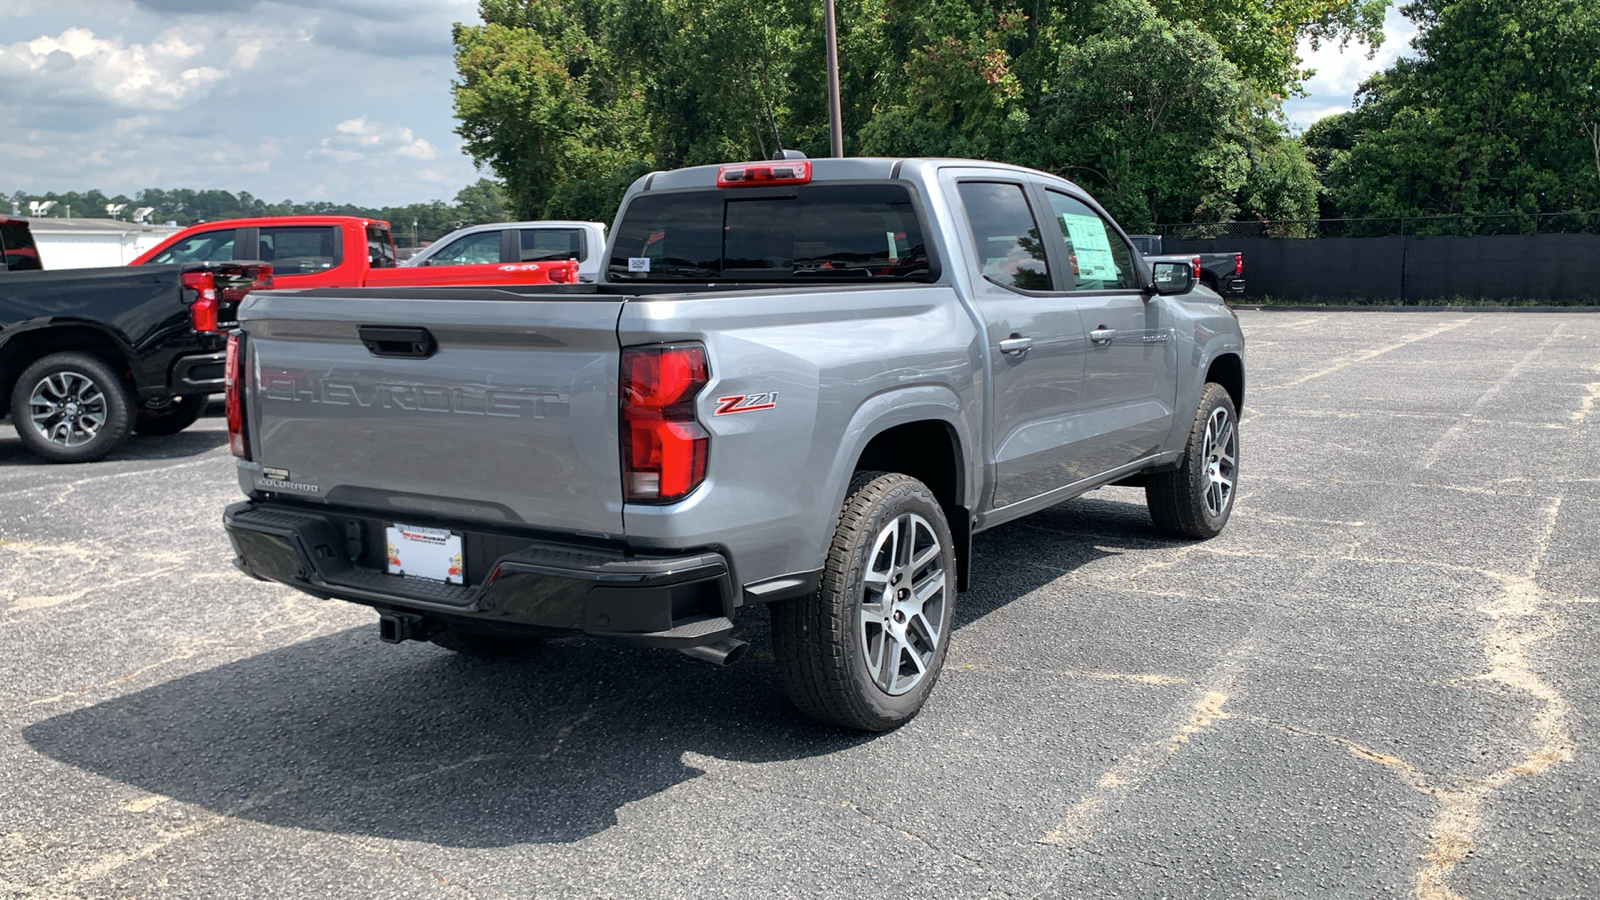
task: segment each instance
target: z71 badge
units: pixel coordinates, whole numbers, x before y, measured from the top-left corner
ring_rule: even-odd
[[[717,398],[717,407],[714,413],[715,416],[749,412],[774,408],[776,404],[777,392],[733,395]]]

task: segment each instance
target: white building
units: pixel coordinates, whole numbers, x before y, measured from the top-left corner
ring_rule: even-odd
[[[180,229],[170,226],[145,225],[108,219],[86,218],[47,218],[35,217],[28,220],[31,233],[38,248],[43,266],[48,270],[118,266],[126,264]]]

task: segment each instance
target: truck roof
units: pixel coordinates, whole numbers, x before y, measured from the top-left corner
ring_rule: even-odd
[[[967,168],[987,168],[1000,172],[1045,176],[1071,182],[1049,173],[1010,164],[990,161],[947,158],[904,157],[845,157],[811,159],[813,180],[888,180],[896,178],[907,169],[934,169],[952,166]],[[635,182],[634,189],[639,191],[710,187],[716,186],[717,171],[723,166],[714,164],[648,173]],[[757,159],[743,162],[762,162]]]
[[[368,225],[380,225],[386,228],[390,226],[388,221],[362,217],[335,215],[311,215],[257,217],[207,221],[186,227],[184,231],[191,228],[242,227],[261,227],[295,225],[331,225],[358,224],[364,227]]]

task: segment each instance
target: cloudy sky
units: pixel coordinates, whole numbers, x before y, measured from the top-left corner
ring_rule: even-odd
[[[1380,48],[1368,59],[1369,48],[1355,44],[1343,49],[1327,45],[1315,50],[1307,44],[1300,48],[1306,66],[1315,69],[1317,73],[1304,84],[1310,96],[1285,102],[1285,111],[1292,123],[1302,129],[1326,115],[1345,111],[1350,108],[1356,88],[1367,76],[1387,67],[1401,55],[1415,55],[1409,43],[1417,31],[1414,25],[1391,6],[1386,16],[1384,40]]]
[[[454,135],[449,84],[453,75],[450,24],[476,21],[476,0],[0,0],[0,193],[99,189],[109,194],[132,193],[145,187],[244,190],[268,200],[327,200],[377,206],[449,198],[479,176]],[[1303,127],[1327,112],[1347,108],[1357,82],[1407,49],[1410,24],[1391,11],[1390,38],[1374,60],[1365,59],[1364,48],[1307,50],[1319,73],[1308,85],[1313,95],[1287,104],[1290,119]]]
[[[477,21],[475,0],[0,0],[0,192],[100,189],[111,195],[152,186],[239,189],[267,199],[321,200],[377,205],[449,198],[479,176],[454,135],[449,84],[454,72],[450,36],[452,21]]]

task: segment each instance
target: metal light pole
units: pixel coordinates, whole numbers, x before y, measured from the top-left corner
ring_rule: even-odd
[[[838,60],[835,10],[834,0],[825,0],[825,20],[827,65],[829,100],[830,156],[841,159],[844,155],[842,135],[840,87]]]

